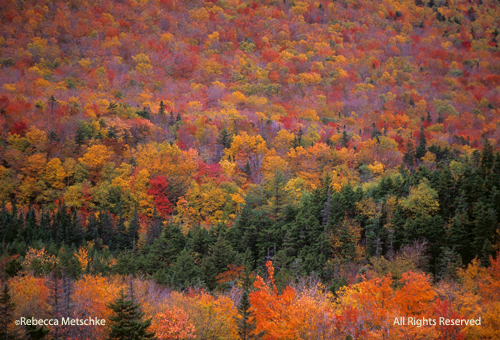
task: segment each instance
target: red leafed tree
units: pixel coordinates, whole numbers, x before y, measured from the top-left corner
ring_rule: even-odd
[[[149,181],[149,187],[147,191],[147,195],[151,195],[154,197],[154,201],[158,212],[161,217],[166,218],[172,211],[172,205],[167,196],[168,185],[168,181],[163,175],[158,175],[154,177]]]

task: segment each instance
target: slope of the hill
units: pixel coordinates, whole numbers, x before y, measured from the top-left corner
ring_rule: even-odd
[[[446,273],[446,261],[467,263],[479,255],[485,262],[498,246],[500,156],[494,154],[500,143],[500,55],[498,44],[500,10],[496,1],[238,1],[125,0],[121,1],[3,1],[0,5],[0,79],[1,91],[0,200],[6,204],[2,214],[2,240],[10,253],[25,253],[28,246],[40,242],[79,246],[88,241],[115,251],[142,248],[153,244],[162,231],[179,238],[173,252],[163,258],[169,265],[180,258],[179,252],[188,244],[195,258],[212,257],[216,248],[235,250],[235,257],[205,266],[204,281],[211,288],[217,287],[216,276],[248,249],[256,265],[263,265],[268,258],[280,259],[286,274],[320,272],[324,279],[338,278],[338,263],[364,262],[368,256],[390,254],[418,239],[428,242],[431,270]],[[205,231],[216,224],[223,231]]]

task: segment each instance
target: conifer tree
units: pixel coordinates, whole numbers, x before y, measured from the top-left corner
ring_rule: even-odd
[[[123,215],[121,202],[119,203],[118,212],[118,220],[115,235],[114,233],[113,249],[121,250],[125,248],[127,243],[127,236],[125,226],[125,221]]]
[[[169,123],[168,121],[168,126],[173,126],[175,123],[175,118],[172,110],[170,113]]]
[[[12,302],[11,297],[7,283],[5,281],[2,291],[0,295],[0,316],[1,314],[0,323],[0,339],[4,339],[7,340],[12,339],[16,339],[16,335],[10,328],[9,330],[9,325],[13,317],[13,313],[16,305]]]
[[[409,167],[412,167],[414,165],[415,161],[415,150],[413,142],[410,138],[407,143],[406,152],[404,155],[403,160]]]
[[[128,232],[128,242],[127,242],[130,247],[135,250],[136,244],[138,240],[139,221],[138,219],[137,204],[136,204],[134,209],[134,213],[129,225]]]
[[[425,130],[423,125],[422,125],[420,130],[419,137],[419,144],[417,148],[416,149],[415,156],[417,159],[421,159],[426,154],[427,150],[427,143],[425,135]]]
[[[250,275],[251,273],[250,268],[248,264],[245,265],[245,270],[242,282],[243,293],[239,303],[237,307],[239,315],[238,321],[237,323],[238,327],[237,331],[240,339],[243,340],[253,340],[262,339],[265,332],[256,333],[256,323],[253,314],[251,310],[251,304],[249,299],[249,295],[252,283]]]
[[[222,129],[217,139],[217,143],[224,147],[224,149],[227,149],[231,147],[231,145],[233,138],[228,130],[224,128],[225,129]]]
[[[344,130],[342,133],[341,142],[341,146],[345,148],[346,147],[347,147],[349,141],[349,137],[346,131]]]
[[[161,100],[160,102],[159,113],[161,116],[165,115],[165,109],[163,101]]]
[[[156,339],[155,333],[149,332],[148,329],[151,324],[151,318],[143,321],[144,313],[140,311],[140,304],[135,302],[126,295],[122,289],[118,298],[114,302],[106,306],[113,311],[113,315],[109,318],[111,322],[108,340],[133,340]]]
[[[45,339],[48,334],[51,331],[43,325],[40,327],[33,325],[26,325],[25,328],[25,332],[28,339],[39,340]],[[28,319],[32,318],[29,315],[27,319]]]

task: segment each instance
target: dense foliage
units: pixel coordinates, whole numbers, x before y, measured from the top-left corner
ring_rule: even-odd
[[[498,45],[500,8],[495,0],[310,1],[237,0],[7,1],[0,3],[0,263],[5,315],[26,316],[41,312],[47,316],[76,315],[83,317],[95,309],[107,320],[113,320],[110,309],[129,275],[134,276],[141,305],[158,339],[231,339],[238,338],[289,339],[374,337],[389,333],[392,338],[486,337],[497,332],[500,299],[498,295],[500,236],[500,53]],[[390,326],[395,315],[474,317],[480,312],[489,320],[484,328],[398,329]],[[107,328],[70,329],[52,327],[50,337],[106,339],[113,331]],[[2,334],[19,334],[19,329],[2,323]],[[47,329],[32,328],[25,332],[44,338]]]

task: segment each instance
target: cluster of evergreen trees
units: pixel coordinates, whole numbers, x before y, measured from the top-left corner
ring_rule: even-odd
[[[278,172],[266,188],[257,186],[249,191],[239,216],[232,227],[221,224],[208,229],[193,225],[186,235],[178,225],[164,223],[156,212],[148,226],[146,243],[138,244],[139,223],[136,210],[127,227],[119,208],[117,216],[105,211],[90,215],[84,229],[77,212],[71,212],[62,205],[52,212],[46,211],[36,214],[32,207],[25,213],[20,213],[15,203],[10,211],[3,206],[0,213],[0,237],[3,253],[24,255],[29,247],[45,247],[47,252],[64,257],[60,262],[70,276],[78,276],[81,270],[74,256],[75,249],[87,241],[95,242],[91,251],[93,266],[87,270],[94,273],[146,274],[163,284],[168,284],[178,289],[196,285],[210,289],[225,288],[224,284],[218,282],[217,275],[226,271],[230,264],[242,265],[243,254],[248,253],[250,270],[263,271],[266,260],[272,260],[277,271],[277,282],[283,284],[302,275],[318,274],[324,282],[332,284],[342,279],[337,268],[347,263],[364,264],[372,256],[389,256],[415,240],[428,240],[429,270],[440,278],[448,269],[449,263],[466,264],[478,256],[485,265],[494,252],[494,244],[499,244],[500,189],[500,154],[495,155],[491,146],[487,142],[482,152],[475,152],[469,157],[458,159],[456,153],[443,149],[432,149],[439,161],[433,170],[423,166],[408,169],[401,166],[399,172],[368,184],[364,190],[359,186],[346,185],[338,192],[332,192],[329,177],[324,177],[322,186],[310,193],[304,192],[298,204],[291,204],[286,187],[286,178]],[[117,257],[117,264],[110,269],[102,258]],[[10,264],[10,274],[16,273],[16,266]],[[366,206],[372,206],[373,213],[365,213]],[[366,256],[359,257],[361,248]]]

